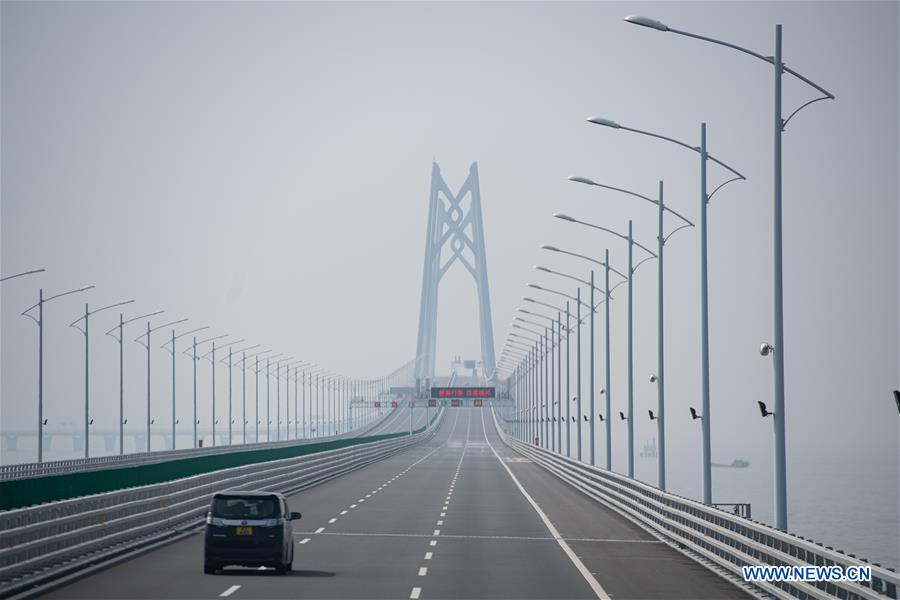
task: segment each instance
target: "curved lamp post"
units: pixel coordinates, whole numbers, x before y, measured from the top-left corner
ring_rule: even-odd
[[[37,462],[43,462],[43,429],[44,425],[43,410],[43,307],[45,303],[58,298],[93,289],[95,285],[91,285],[61,293],[45,298],[43,294],[43,288],[40,289],[38,302],[22,312],[21,315],[31,319],[37,324],[38,328],[38,437]],[[40,272],[40,270],[5,277],[5,281],[11,279],[35,272]],[[36,308],[39,316],[35,317],[29,313]]]
[[[172,331],[172,338],[163,344],[160,348],[170,352],[172,360],[172,449],[176,450],[176,425],[177,421],[176,414],[176,389],[175,366],[175,340],[190,334],[193,334],[210,328],[210,326],[204,326],[176,335],[174,328]],[[167,347],[171,344],[171,348]]]
[[[570,176],[569,180],[576,182],[620,192],[646,201],[657,206],[658,233],[657,237],[658,315],[658,374],[654,380],[657,384],[658,397],[657,410],[657,421],[658,437],[660,441],[658,457],[658,487],[665,492],[666,487],[665,436],[664,369],[664,249],[666,241],[676,232],[685,228],[694,226],[692,222],[664,204],[664,181],[659,181],[658,197],[654,199],[644,195],[620,188],[599,183],[584,177]],[[664,212],[667,211],[681,220],[682,224],[666,235],[664,231]]]
[[[135,300],[129,300],[109,305],[90,311],[88,303],[85,303],[85,314],[69,324],[69,327],[75,328],[84,335],[85,343],[85,376],[84,381],[85,385],[84,400],[84,457],[89,458],[89,427],[91,421],[89,417],[89,323],[89,317],[94,314],[113,308],[133,303]],[[84,326],[83,330],[78,324],[84,320]]]
[[[147,322],[147,327],[146,332],[142,334],[135,339],[133,341],[145,347],[147,351],[147,406],[146,431],[147,435],[146,444],[146,452],[151,452],[151,425],[153,420],[151,418],[151,384],[150,337],[151,333],[160,329],[186,322],[189,318],[184,318],[162,324],[152,328],[149,319]],[[145,337],[147,341],[140,341]]]
[[[629,417],[627,426],[628,440],[628,476],[634,478],[634,454],[633,421],[631,417],[633,410],[633,275],[637,268],[646,261],[657,257],[650,249],[634,240],[632,233],[632,221],[628,220],[628,231],[627,236],[611,229],[579,220],[567,215],[557,213],[552,216],[562,220],[583,225],[606,232],[626,241],[628,245],[628,273],[627,278],[628,296],[627,309],[628,319],[627,323],[628,355],[627,377],[628,387],[628,405]],[[610,379],[609,356],[609,304],[607,300],[606,317],[607,346],[606,350],[607,372],[607,386],[605,390],[607,397],[607,415],[609,415],[611,402],[609,389],[611,384]],[[610,419],[606,419],[607,435],[607,468],[611,468],[611,426]],[[637,246],[651,255],[634,265],[633,260],[633,246]],[[609,268],[608,249],[606,249],[604,264],[607,298],[610,291],[609,286],[609,271],[614,269]],[[592,404],[591,418],[593,422],[594,412]],[[584,258],[588,258],[574,253],[567,253]],[[587,259],[596,262],[600,262],[593,259]],[[545,249],[554,249],[552,246]]]
[[[589,117],[587,121],[595,124],[640,134],[669,142],[699,154],[700,162],[700,202],[699,215],[700,251],[700,300],[701,322],[701,381],[703,410],[702,437],[702,501],[706,504],[712,504],[711,477],[711,452],[709,406],[709,350],[708,317],[707,205],[715,193],[731,182],[747,179],[742,174],[726,164],[707,153],[706,136],[706,123],[701,123],[700,146],[693,146],[678,140],[655,133],[621,125],[614,121],[598,117]],[[717,186],[711,193],[707,193],[707,160],[714,162],[729,171],[733,176]]]
[[[658,21],[644,17],[634,15],[625,17],[627,22],[704,41],[736,50],[773,66],[774,77],[773,196],[773,316],[774,346],[777,351],[773,354],[774,364],[774,387],[775,479],[775,527],[783,531],[787,531],[786,452],[784,398],[783,282],[782,235],[782,139],[787,123],[804,108],[815,102],[835,99],[834,95],[822,87],[785,65],[782,58],[782,24],[775,24],[774,56],[767,56],[728,42],[672,28]],[[785,72],[789,73],[818,91],[822,95],[802,104],[784,120],[782,116],[782,79]],[[708,427],[708,414],[704,411],[703,427]]]
[[[119,324],[105,333],[117,341],[119,348],[119,438],[120,445],[119,455],[124,454],[124,367],[123,334],[123,329],[125,325],[138,320],[158,315],[164,313],[164,310],[159,310],[154,312],[141,315],[125,320],[122,313],[120,313]],[[118,336],[113,334],[118,329]]]

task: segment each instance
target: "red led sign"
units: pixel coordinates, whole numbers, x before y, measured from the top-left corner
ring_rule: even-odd
[[[496,398],[495,387],[431,387],[431,398]]]

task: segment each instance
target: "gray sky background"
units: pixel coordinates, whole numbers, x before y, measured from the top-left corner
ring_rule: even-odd
[[[2,284],[2,419],[5,430],[35,427],[37,328],[18,312],[35,302],[39,284],[50,293],[93,282],[90,294],[49,304],[46,313],[46,411],[52,422],[78,421],[82,404],[83,338],[67,326],[84,307],[136,298],[126,315],[163,308],[177,316],[358,377],[377,377],[414,357],[431,161],[438,161],[451,188],[460,187],[473,160],[479,164],[497,352],[528,282],[568,286],[532,270],[535,263],[585,276],[587,265],[537,249],[544,242],[599,256],[608,246],[613,264],[625,268],[625,243],[549,217],[556,211],[622,230],[633,217],[636,238],[649,246],[656,236],[654,207],[565,180],[574,173],[651,195],[664,178],[669,205],[696,221],[699,167],[695,155],[661,142],[584,123],[594,114],[698,144],[700,121],[707,120],[709,151],[749,176],[717,193],[709,209],[713,459],[745,457],[767,468],[771,463],[771,421],[760,419],[755,401],[772,399],[772,361],[758,356],[759,342],[771,340],[771,69],[738,52],[622,23],[622,16],[635,12],[771,54],[776,21],[784,24],[784,61],[837,95],[837,101],[813,104],[789,123],[784,144],[785,313],[789,455],[793,474],[847,456],[872,462],[866,471],[897,504],[898,426],[890,391],[900,385],[898,342],[898,3],[735,3],[2,3],[2,273],[46,266],[47,274]],[[667,245],[667,387],[671,465],[684,473],[678,492],[696,494],[700,427],[688,418],[687,406],[699,406],[697,232],[688,229]],[[437,369],[445,371],[453,354],[476,357],[479,350],[474,283],[459,266],[442,281]],[[637,441],[654,435],[645,410],[654,406],[656,267],[650,262],[636,273],[635,305]],[[116,314],[102,314],[92,324],[92,412],[100,428],[116,427],[117,345],[101,333],[114,325]],[[126,346],[127,414],[139,429],[144,400],[144,355],[134,326]],[[625,293],[613,300],[613,411],[625,405]],[[167,420],[169,368],[160,335],[153,349],[154,413]],[[812,97],[812,90],[786,75],[785,107],[790,110]],[[178,391],[187,411],[190,361],[179,358]],[[624,427],[614,430],[615,468],[623,468]],[[653,465],[642,465],[640,475],[655,481]],[[721,181],[724,173],[711,166],[710,181]],[[209,397],[206,371],[199,394]]]

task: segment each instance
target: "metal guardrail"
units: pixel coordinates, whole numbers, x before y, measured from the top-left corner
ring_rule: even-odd
[[[324,442],[363,436],[377,426],[384,423],[388,417],[393,416],[394,411],[390,411],[376,421],[354,430],[338,435],[245,444],[235,444],[173,450],[164,450],[74,459],[36,463],[23,463],[0,465],[0,481],[22,478],[61,474],[107,468],[125,467],[174,460],[191,457],[273,448]]]
[[[9,511],[0,513],[0,597],[18,593],[86,566],[179,534],[201,524],[212,494],[227,489],[264,489],[286,493],[313,486],[388,457],[432,437],[439,422],[437,418],[431,427],[416,435],[361,444],[309,455],[227,469],[168,482]]]
[[[896,599],[900,580],[897,572],[802,538],[671,493],[663,492],[654,487],[607,470],[589,465],[511,437],[498,425],[501,437],[507,445],[542,466],[587,495],[639,525],[727,571],[743,581],[741,566],[840,566],[846,571],[847,567],[870,567],[872,576],[871,583],[842,582],[751,582],[755,586],[777,598],[830,598],[878,600]]]

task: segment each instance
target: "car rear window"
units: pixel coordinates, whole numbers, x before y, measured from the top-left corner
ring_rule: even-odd
[[[267,519],[280,517],[280,502],[275,496],[228,496],[226,497],[215,497],[213,501],[212,514],[215,517],[229,519]]]

